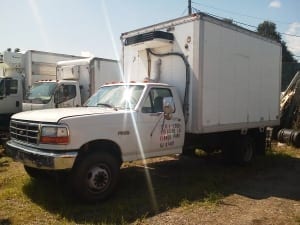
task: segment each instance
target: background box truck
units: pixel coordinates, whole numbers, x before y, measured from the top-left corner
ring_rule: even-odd
[[[70,55],[47,52],[33,50],[29,50],[23,53],[19,52],[4,51],[4,52],[0,54],[0,137],[6,136],[8,129],[10,118],[12,114],[22,111],[22,104],[26,93],[34,82],[40,80],[44,80],[55,79],[56,75],[56,63],[63,60],[83,58],[84,57]]]
[[[71,107],[81,106],[94,92],[100,88],[100,86],[111,80],[115,80],[119,81],[120,77],[120,69],[118,61],[108,59],[93,57],[94,58],[77,59],[57,62],[56,73],[56,77],[51,80],[41,80],[34,83],[25,98],[23,105],[23,111],[31,110],[52,108]]]

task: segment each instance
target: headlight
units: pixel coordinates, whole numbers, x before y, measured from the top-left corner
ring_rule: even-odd
[[[69,131],[67,127],[65,126],[42,126],[41,130],[40,143],[45,144],[68,144],[69,142]]]

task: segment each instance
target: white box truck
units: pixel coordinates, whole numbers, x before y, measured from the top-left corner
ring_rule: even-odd
[[[22,111],[22,104],[25,94],[35,81],[51,79],[55,78],[56,74],[56,62],[63,60],[83,58],[84,57],[70,55],[53,53],[33,50],[29,50],[23,53],[19,52],[4,51],[4,52],[0,54],[0,138],[6,137],[9,125],[9,121],[12,114]]]
[[[52,78],[52,80],[41,80],[34,83],[24,99],[23,106],[23,111],[52,108],[73,107],[81,106],[89,97],[105,83],[112,80],[119,81],[121,77],[118,61],[108,59],[93,57],[94,58],[77,59],[57,62],[56,73],[56,77]]]
[[[211,151],[221,149],[227,157],[239,163],[248,163],[256,153],[264,153],[265,127],[279,124],[279,108],[281,69],[281,48],[280,44],[245,29],[204,14],[199,13],[122,34],[124,71],[127,82],[104,85],[86,102],[85,107],[26,112],[14,114],[10,126],[11,139],[7,144],[7,152],[16,160],[22,162],[28,174],[36,178],[49,171],[70,170],[70,179],[72,186],[81,199],[88,201],[97,201],[108,197],[113,191],[117,183],[120,167],[123,162],[171,154],[188,153],[195,148]]]

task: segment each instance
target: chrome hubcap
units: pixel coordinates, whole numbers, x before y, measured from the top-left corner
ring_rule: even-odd
[[[93,167],[88,173],[87,177],[88,183],[89,188],[92,190],[97,192],[102,191],[107,188],[108,184],[109,186],[110,178],[109,173],[105,167],[97,166],[98,167]]]

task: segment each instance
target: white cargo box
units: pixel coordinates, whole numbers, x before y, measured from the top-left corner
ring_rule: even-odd
[[[57,63],[57,75],[56,80],[78,80],[80,84],[81,88],[82,102],[86,101],[88,97],[89,97],[106,82],[119,81],[121,80],[120,69],[118,63],[118,61],[104,58],[92,57],[93,58],[88,58],[71,60],[61,61]]]
[[[23,63],[25,66],[26,82],[26,86],[31,86],[31,84],[39,80],[56,80],[56,64],[58,61],[67,60],[71,60],[84,58],[85,57],[63,54],[47,52],[33,50],[29,50],[27,51],[26,51]]]
[[[5,62],[6,65],[13,68],[21,68],[22,66],[22,53],[16,52],[5,51],[2,56],[2,61],[0,63]]]
[[[251,31],[204,14],[195,14],[133,31],[122,34],[124,46],[124,73],[128,80],[142,80],[146,77],[160,77],[159,81],[177,87],[183,103],[186,84],[186,68],[182,59],[174,55],[159,56],[149,55],[145,48],[147,41],[152,42],[151,51],[162,54],[177,52],[185,56],[190,67],[189,112],[186,132],[197,133],[206,133],[271,126],[279,124],[279,106],[281,78],[281,44],[263,37]],[[153,45],[155,38],[143,41],[139,40],[141,34],[156,32],[161,31],[174,35],[174,40],[169,41],[167,45]],[[130,40],[133,44],[125,41]],[[160,63],[156,63],[160,59]]]

